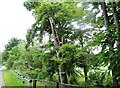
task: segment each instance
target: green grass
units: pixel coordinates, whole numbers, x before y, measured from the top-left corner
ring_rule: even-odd
[[[12,71],[8,70],[5,70],[3,73],[3,77],[5,86],[10,86],[14,86],[14,88],[16,87],[16,88],[20,87],[19,88],[21,87],[22,88],[22,86],[28,86],[28,82],[26,80],[24,84],[23,85],[23,80],[22,79],[18,79],[17,75],[15,75]],[[10,87],[8,87],[8,88],[9,88]]]

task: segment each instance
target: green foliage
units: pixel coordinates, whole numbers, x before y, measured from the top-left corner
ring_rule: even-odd
[[[52,31],[50,27],[49,17],[53,17],[53,18],[55,22],[56,29],[58,36],[60,39],[64,36],[66,36],[66,38],[73,39],[70,36],[71,33],[72,35],[72,31],[73,25],[72,27],[71,22],[76,21],[81,18],[82,20],[82,16],[86,14],[84,10],[82,9],[84,8],[77,7],[77,3],[72,2],[70,3],[65,2],[57,3],[53,3],[45,2],[47,3],[41,2],[39,2],[35,4],[35,3],[26,2],[25,8],[26,7],[28,10],[29,8],[30,7],[26,5],[32,4],[29,6],[31,7],[32,5],[36,5],[35,6],[32,12],[33,12],[34,18],[35,16],[36,21],[32,26],[30,30],[28,32],[26,36],[27,42],[28,44],[25,46],[28,47],[31,42],[32,44],[32,40],[36,37],[40,40],[40,43],[43,39],[43,34],[44,36],[46,32],[47,33],[51,35]],[[80,13],[81,15],[78,14]]]
[[[78,83],[77,79],[75,75],[70,75],[68,79],[68,82],[71,84],[78,84]]]
[[[14,61],[14,62],[12,66],[12,69],[15,70],[17,69],[18,70],[22,69],[24,66],[24,60],[18,60]]]
[[[52,60],[53,56],[55,53],[50,52],[48,53],[44,53],[43,63],[43,67],[41,71],[42,72],[41,75],[43,77],[45,76],[47,78],[50,80],[54,79],[52,78],[55,73],[58,72],[58,67],[59,63],[56,61]],[[44,76],[43,75],[44,72]]]
[[[101,72],[103,71],[99,70],[95,72],[90,72],[89,75],[89,81],[88,85],[92,85],[90,86],[95,85],[103,85],[107,87],[110,87],[112,83],[112,78],[110,72],[111,71],[107,71]]]
[[[3,61],[6,61],[9,57],[9,51],[13,49],[12,48],[19,45],[20,41],[19,39],[15,38],[10,38],[12,39],[8,42],[9,43],[5,45],[5,49],[3,53],[2,52],[2,57]]]
[[[9,56],[7,51],[4,51],[2,54],[2,60],[5,61],[7,60]]]
[[[12,67],[13,63],[12,58],[10,58],[7,60],[7,65],[5,66],[9,69]]]
[[[6,61],[7,66],[9,69],[13,69],[19,71],[23,74],[24,74],[33,79],[46,79],[52,81],[58,81],[59,79],[59,68],[62,68],[67,74],[68,79],[68,83],[81,85],[88,86],[100,85],[109,86],[112,84],[112,77],[111,70],[115,70],[116,79],[118,80],[120,77],[119,66],[120,68],[120,56],[119,37],[120,35],[117,29],[119,29],[119,25],[114,22],[115,21],[112,10],[114,6],[116,9],[117,13],[119,13],[120,8],[119,6],[120,2],[112,3],[106,3],[106,7],[109,20],[109,25],[106,25],[106,30],[104,27],[104,23],[103,18],[105,18],[105,16],[101,15],[101,10],[100,6],[101,4],[95,2],[91,3],[63,2],[45,2],[47,3],[41,2],[29,2],[29,0],[27,0],[24,4],[24,6],[28,9],[26,10],[32,11],[33,15],[35,19],[35,23],[33,23],[31,27],[28,31],[26,37],[26,42],[21,41],[15,38],[12,39],[6,44],[4,52],[2,53],[2,57],[4,61]],[[60,46],[58,50],[55,49],[55,45],[53,45],[53,36],[49,19],[49,17],[52,17],[55,23],[55,30],[58,36],[59,40]],[[101,48],[101,51],[96,54],[96,56],[93,52],[95,47]],[[57,57],[56,52],[56,51],[60,51],[60,58]],[[101,70],[101,67],[107,67],[109,68],[105,71]],[[45,40],[47,35],[49,39],[48,42],[44,43]],[[83,80],[87,77],[88,80]],[[86,72],[87,75],[85,75],[85,70]],[[119,14],[117,14],[118,16],[119,18]],[[91,28],[88,27],[90,26]],[[83,69],[82,71],[80,70]]]
[[[99,45],[97,46],[102,45],[100,44],[104,42],[104,31],[100,31],[99,33],[95,34],[95,37],[90,44],[90,45],[95,46],[96,46]]]
[[[62,58],[62,64],[70,62],[68,63],[72,65],[73,63],[74,65],[75,59],[75,55],[77,50],[76,49],[76,45],[72,44],[64,44],[60,47],[60,51],[62,55],[63,60]]]
[[[77,46],[73,44],[64,44],[60,47],[60,51],[62,56],[61,59],[62,57],[62,62],[60,63],[60,67],[65,67],[69,76],[71,75],[69,74],[74,74],[75,73],[74,69],[76,61],[75,54],[76,56],[77,48],[76,50]]]
[[[20,57],[20,51],[18,47],[13,47],[11,51],[10,49],[9,53],[8,51],[9,57],[6,63],[8,68],[11,68],[15,62],[16,61],[18,61]]]
[[[13,47],[18,45],[20,40],[19,40],[16,38],[10,38],[12,39],[8,42],[9,43],[5,45],[5,50],[10,51]]]

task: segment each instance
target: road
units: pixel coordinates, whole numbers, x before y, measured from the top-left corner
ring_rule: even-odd
[[[2,88],[3,85],[4,87],[4,80],[3,82],[2,71],[6,68],[4,67],[0,67],[0,88]]]

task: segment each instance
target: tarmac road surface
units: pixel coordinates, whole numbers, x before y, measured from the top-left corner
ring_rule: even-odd
[[[0,88],[4,88],[1,86],[4,86],[4,83],[2,75],[2,71],[5,70],[5,67],[1,66],[0,69]]]

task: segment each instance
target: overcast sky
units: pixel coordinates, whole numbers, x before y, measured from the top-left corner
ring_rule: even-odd
[[[9,40],[13,37],[15,37],[19,39],[25,39],[25,36],[27,32],[27,29],[30,28],[31,24],[34,23],[34,19],[31,12],[27,11],[25,7],[23,6],[23,2],[26,0],[1,0],[0,3],[0,52],[4,50],[5,43],[6,44],[7,44]]]

